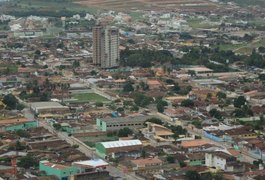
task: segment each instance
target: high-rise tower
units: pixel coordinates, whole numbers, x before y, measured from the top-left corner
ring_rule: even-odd
[[[104,30],[102,26],[98,26],[93,28],[93,62],[95,65],[99,65],[103,68],[110,68],[117,67],[119,64],[120,57],[119,48],[119,43],[120,45],[119,38],[119,29],[115,27],[106,27]]]

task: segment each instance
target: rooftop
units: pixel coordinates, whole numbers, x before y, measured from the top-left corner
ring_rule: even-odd
[[[106,118],[102,118],[102,120],[100,117],[100,120],[108,123],[119,123],[121,122],[126,123],[136,121],[143,121],[143,122],[148,119],[151,118],[155,117],[153,116],[138,115],[136,116],[129,116],[125,117],[111,118],[110,117]]]
[[[106,148],[113,148],[124,147],[129,146],[142,145],[142,142],[139,140],[124,140],[120,141],[115,141],[105,142],[101,142],[102,145]]]
[[[57,102],[33,102],[35,103],[31,103],[31,107],[37,110],[39,109],[54,108],[69,108],[65,106],[64,106]]]
[[[101,159],[94,159],[96,160],[91,160],[76,162],[73,163],[73,165],[82,166],[87,166],[91,167],[96,168],[107,166],[109,165],[109,164]]]
[[[209,144],[211,144],[207,141],[202,139],[198,139],[196,140],[186,141],[182,141],[181,144],[182,147],[187,148],[195,147],[199,146],[203,146]]]
[[[59,164],[50,163],[49,161],[41,161],[42,164],[46,166],[48,166],[55,169],[61,170],[65,169],[70,168],[70,167]]]
[[[138,165],[142,165],[155,164],[159,164],[163,162],[159,159],[157,158],[144,158],[146,159],[141,159],[131,160],[132,163]]]

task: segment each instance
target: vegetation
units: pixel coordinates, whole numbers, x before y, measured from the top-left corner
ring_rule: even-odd
[[[181,106],[188,107],[193,107],[194,106],[194,102],[191,100],[189,99],[185,99],[187,100],[183,100],[181,103]]]
[[[148,97],[141,93],[134,93],[133,98],[136,105],[141,107],[145,107],[150,104],[153,100],[151,97]]]
[[[20,110],[24,109],[24,106],[18,102],[17,98],[13,95],[11,94],[7,94],[9,95],[5,95],[3,99],[3,103],[10,109],[15,109]]]
[[[27,156],[20,158],[18,163],[16,164],[20,167],[24,167],[23,168],[27,169],[31,167],[37,167],[38,165],[38,160],[32,156],[28,155]]]
[[[132,134],[133,134],[133,131],[127,127],[124,128],[119,130],[118,132],[118,136],[121,137],[127,137]]]
[[[154,123],[160,125],[164,124],[162,123],[164,122],[160,119],[156,118],[149,118],[151,119],[147,119],[145,122],[145,123],[148,122]]]
[[[79,94],[73,94],[73,98],[77,99],[79,103],[80,102],[103,102],[110,101],[104,97],[99,95],[95,93],[81,93]]]
[[[170,163],[175,163],[175,159],[174,156],[168,155],[166,158],[167,162]]]

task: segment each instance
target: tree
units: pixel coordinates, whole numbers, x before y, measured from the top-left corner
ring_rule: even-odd
[[[164,124],[162,123],[164,122],[160,119],[156,118],[152,118],[148,119],[144,122],[146,123],[147,122],[154,123],[160,125]]]
[[[10,94],[6,95],[5,95],[3,99],[3,103],[6,105],[7,105],[8,108],[13,109],[17,109],[18,101],[14,95]]]
[[[190,180],[200,180],[201,179],[199,173],[195,171],[187,171],[186,173],[186,177]]]
[[[238,98],[234,99],[234,107],[240,108],[247,103],[247,101],[245,97],[243,96],[239,96]]]
[[[218,112],[218,110],[214,108],[215,109],[211,109],[209,112],[210,116],[220,120],[223,118],[220,112],[219,110]]]
[[[158,112],[163,113],[164,111],[164,105],[160,102],[158,103],[157,104],[157,108]]]
[[[202,124],[200,120],[194,120],[192,123],[196,128],[201,129],[202,129]]]
[[[97,102],[95,103],[96,107],[103,107],[104,104],[101,102]]]
[[[119,130],[118,132],[118,136],[121,137],[127,137],[132,134],[133,134],[133,131],[127,127],[124,128]]]
[[[226,94],[220,91],[216,94],[216,98],[217,96],[219,100],[226,99]]]
[[[169,155],[166,157],[166,161],[169,163],[175,163],[175,159],[174,156]]]
[[[76,60],[73,62],[73,67],[75,68],[80,67],[80,62]]]
[[[186,167],[186,163],[183,161],[179,161],[179,166],[182,167]]]
[[[60,123],[54,123],[53,126],[56,130],[60,130],[62,128]]]
[[[123,88],[123,91],[126,92],[133,92],[134,90],[134,88],[130,82],[129,82],[125,84]]]
[[[16,134],[21,137],[29,138],[30,136],[29,132],[28,132],[24,130],[20,129],[16,131]]]
[[[194,106],[194,102],[191,100],[189,99],[185,99],[187,100],[183,100],[181,103],[181,106],[188,107],[193,107]]]
[[[20,167],[24,167],[23,168],[27,169],[31,167],[37,167],[38,165],[38,160],[32,156],[28,155],[27,156],[20,158],[18,163],[16,164]]]

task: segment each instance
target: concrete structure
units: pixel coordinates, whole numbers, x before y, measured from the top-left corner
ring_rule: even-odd
[[[58,113],[65,112],[69,111],[69,108],[66,106],[64,106],[57,102],[33,102],[35,103],[31,103],[31,109],[34,113],[38,114],[45,113]]]
[[[101,157],[106,159],[110,158],[127,157],[135,157],[133,158],[139,157],[141,156],[142,146],[143,148],[142,142],[139,140],[121,140],[123,141],[119,141],[101,142],[96,144],[96,153]]]
[[[117,67],[119,64],[120,57],[119,48],[120,41],[119,40],[119,29],[115,27],[108,27],[104,28],[100,26],[97,26],[93,28],[93,62],[95,65],[99,65],[103,68],[110,68]]]
[[[144,127],[144,124],[146,120],[151,118],[154,116],[146,116],[140,115],[138,116],[133,116],[114,118],[109,118],[99,119],[98,117],[96,124],[98,130],[105,131],[117,131],[125,127],[127,127],[133,130],[134,129],[139,129]]]

